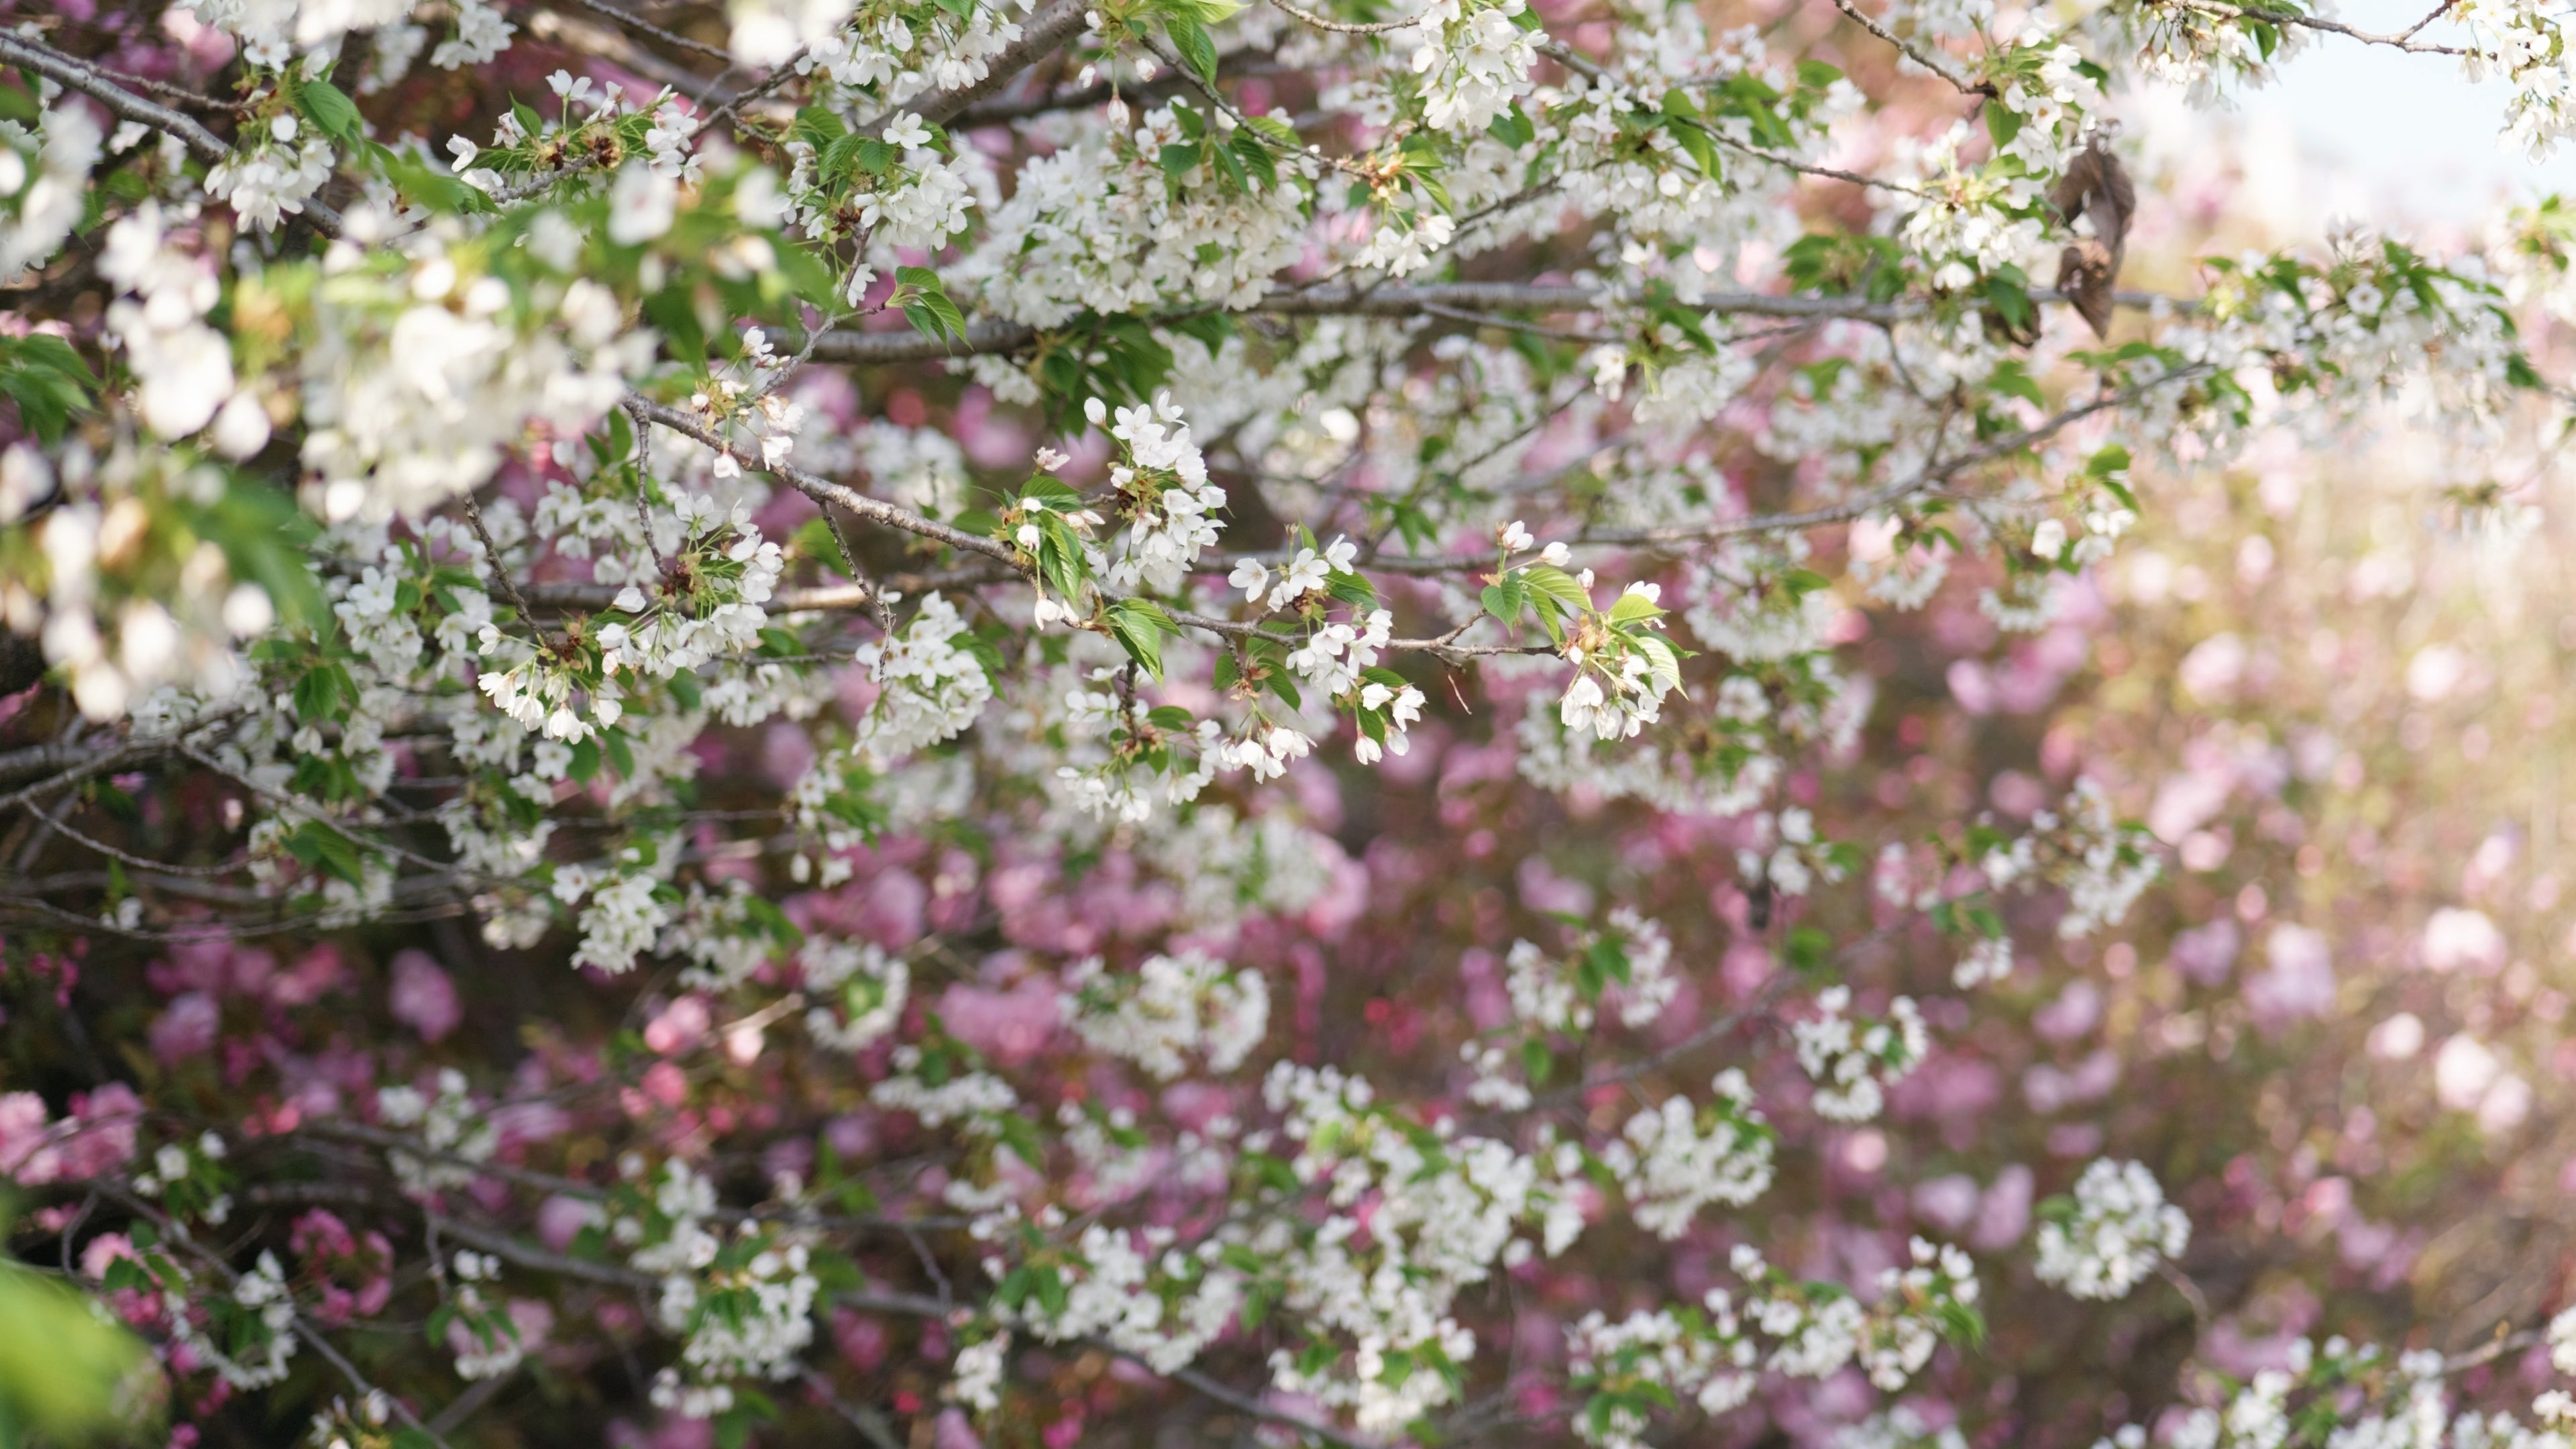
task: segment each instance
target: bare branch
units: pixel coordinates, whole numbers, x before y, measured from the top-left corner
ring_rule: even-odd
[[[1277,288],[1248,311],[1273,316],[1367,316],[1397,318],[1437,314],[1440,309],[1484,313],[1519,311],[1558,314],[1605,310],[1616,302],[1615,294],[1604,288],[1567,283],[1483,282],[1367,285],[1337,282]],[[911,331],[861,332],[835,329],[818,338],[814,359],[849,365],[887,365],[968,355],[1017,353],[1037,344],[1043,329],[1003,320],[970,322],[962,340],[939,340]],[[1813,321],[1850,320],[1884,325],[1932,313],[1939,300],[1919,297],[1876,303],[1859,298],[1726,291],[1701,298],[1692,309],[1708,314]],[[2115,299],[2122,307],[2191,306],[2190,301],[2141,292],[2122,292]],[[1150,324],[1166,325],[1207,313],[1204,307],[1146,317]],[[2065,303],[2066,295],[2054,289],[2034,289],[2031,300],[2042,305]],[[1862,184],[1887,185],[1856,174],[1801,168]]]
[[[0,34],[0,59],[48,77],[103,104],[112,114],[177,136],[190,153],[209,165],[219,164],[231,155],[232,148],[194,119],[174,109],[136,95],[81,62],[19,35]],[[344,230],[340,214],[317,199],[307,197],[299,214],[325,236],[337,238]]]
[[[2293,11],[2232,4],[2222,0],[2146,0],[2149,5],[2164,5],[2179,10],[2224,19],[2300,28],[2341,36],[2364,44],[2392,48],[2408,53],[2465,56],[2475,53],[2467,48],[2416,42],[2413,37],[2451,8],[2447,2],[2402,32],[2372,32],[2318,16]]]
[[[921,97],[863,128],[861,133],[876,136],[898,115],[908,112],[929,123],[942,125],[979,100],[999,93],[1030,65],[1068,43],[1088,25],[1087,5],[1081,0],[1059,0],[1055,6],[1034,16],[1021,26],[1021,36],[992,57],[983,79],[969,85]]]
[[[1944,81],[1963,94],[1990,97],[1995,93],[1991,85],[1966,81],[1942,62],[1898,36],[1858,10],[1851,0],[1831,0],[1836,9],[1874,36],[1900,51],[1908,59]]]
[[[728,64],[732,62],[731,54],[723,47],[708,44],[673,32],[602,0],[571,0],[574,4],[606,18],[627,29],[660,41],[668,45]]]
[[[790,465],[766,465],[755,455],[745,455],[684,412],[646,399],[639,399],[641,412],[657,424],[734,458],[744,468],[770,473],[796,487],[818,503],[835,504],[869,522],[907,532],[1018,567],[1015,552],[1001,542],[953,528]]]
[[[191,117],[168,107],[132,94],[77,60],[17,34],[0,33],[0,59],[41,74],[100,102],[114,114],[178,136],[193,155],[211,165],[229,157],[231,148]]]
[[[1373,35],[1418,28],[1423,22],[1420,16],[1387,22],[1359,23],[1337,21],[1302,8],[1285,0],[1269,0],[1275,9],[1312,28],[1337,34]]]

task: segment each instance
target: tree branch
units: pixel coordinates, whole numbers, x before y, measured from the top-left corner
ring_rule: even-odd
[[[42,75],[101,103],[113,114],[177,136],[190,153],[210,166],[220,164],[232,154],[232,148],[194,119],[168,106],[137,96],[73,58],[16,35],[0,33],[0,59]],[[314,197],[304,198],[300,215],[327,237],[339,238],[345,228],[340,214]]]
[[[790,483],[818,503],[835,504],[868,521],[1001,561],[1017,571],[1019,563],[1012,548],[996,540],[969,534],[788,464],[766,465],[755,455],[744,454],[682,411],[647,399],[639,399],[641,411],[655,423],[731,457],[746,469],[766,472]]]
[[[908,112],[931,124],[942,125],[978,101],[1001,92],[1028,66],[1063,46],[1088,25],[1087,5],[1081,0],[1059,0],[1055,6],[1034,16],[1021,27],[1021,35],[992,57],[984,77],[969,85],[915,99],[861,130],[865,135],[876,136],[898,115]]]
[[[1849,0],[1831,0],[1836,9],[1874,36],[1895,48],[1908,59],[1944,81],[1963,94],[1990,97],[1995,93],[1991,84],[1968,82],[1942,63],[1865,15]]]
[[[2221,19],[2247,21],[2278,26],[2291,26],[2341,36],[2364,44],[2387,47],[2410,53],[2463,56],[2474,54],[2468,48],[2416,42],[2413,37],[2451,7],[2446,3],[2402,32],[2382,33],[2365,31],[2343,23],[2298,12],[2232,4],[2221,0],[2147,0],[2148,6],[2160,5]]]
[[[1520,311],[1557,314],[1603,310],[1618,300],[1608,289],[1567,283],[1462,282],[1411,285],[1331,283],[1277,288],[1248,311],[1275,316],[1362,316],[1398,318],[1435,314],[1441,309],[1486,313]],[[943,341],[910,331],[863,332],[835,329],[816,339],[814,359],[847,365],[880,365],[1022,351],[1038,342],[1042,328],[991,319],[970,323],[962,340]],[[1848,320],[1886,324],[1926,315],[1938,304],[1934,298],[1908,298],[1879,304],[1856,298],[1727,291],[1702,298],[1692,309],[1708,314],[1813,321]],[[2188,302],[2143,292],[2120,292],[2114,299],[2125,308]],[[1209,312],[1203,307],[1147,316],[1148,324],[1165,325]],[[2057,289],[2034,289],[2029,295],[2036,304],[2060,304],[2068,299]],[[1856,174],[1801,167],[1819,174],[1863,184],[1878,184]]]

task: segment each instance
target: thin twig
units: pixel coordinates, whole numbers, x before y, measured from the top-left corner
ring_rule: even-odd
[[[725,48],[701,42],[668,30],[603,0],[572,0],[583,8],[610,19],[623,27],[654,38],[674,47],[729,64],[733,58]]]
[[[512,606],[534,635],[541,649],[551,652],[553,645],[535,621],[535,613],[506,567],[501,550],[489,531],[473,497],[469,492],[461,496],[461,506],[471,530],[486,551],[486,557],[492,576]]]
[[[1285,0],[1268,0],[1275,9],[1312,28],[1337,34],[1374,35],[1419,28],[1425,23],[1420,16],[1388,22],[1360,23],[1338,21],[1313,13]]]
[[[17,34],[0,34],[0,59],[47,77],[100,103],[117,116],[178,137],[191,154],[211,167],[230,157],[232,148],[193,118],[164,105],[133,94],[88,65]],[[345,224],[337,211],[309,196],[302,201],[299,215],[326,237],[342,236]]]
[[[1946,82],[1962,94],[1990,98],[1996,92],[1991,84],[1969,82],[1958,75],[1945,64],[1887,29],[1863,13],[1849,0],[1831,0],[1836,9],[1874,36],[1900,51],[1905,57]]]

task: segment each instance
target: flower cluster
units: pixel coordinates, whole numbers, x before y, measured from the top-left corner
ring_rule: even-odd
[[[974,636],[954,605],[935,592],[925,597],[902,634],[862,646],[855,658],[879,685],[879,696],[856,738],[854,750],[880,763],[897,761],[923,748],[958,736],[973,724],[993,695],[983,656],[972,647]]]
[[[259,145],[232,154],[208,172],[205,183],[208,194],[228,202],[244,224],[258,231],[275,231],[286,216],[301,214],[306,203],[330,176],[335,153],[327,140],[305,128],[295,115],[281,111],[269,119]]]
[[[1909,997],[1894,998],[1885,1021],[1857,1020],[1846,1015],[1852,1001],[1849,987],[1835,986],[1818,993],[1815,1003],[1820,1015],[1791,1024],[1799,1065],[1815,1084],[1814,1110],[1835,1121],[1860,1122],[1877,1118],[1884,1105],[1886,1087],[1910,1073],[1930,1049],[1928,1031],[1919,1009]]]
[[[1515,22],[1527,12],[1523,0],[1501,0],[1472,7],[1461,0],[1435,0],[1418,16],[1419,39],[1400,31],[1391,42],[1399,47],[1411,43],[1410,65],[1422,94],[1425,121],[1436,130],[1470,135],[1483,130],[1530,89],[1529,75],[1544,33]]]
[[[408,1190],[426,1194],[472,1181],[474,1165],[490,1159],[498,1145],[497,1129],[477,1107],[464,1074],[449,1067],[436,1073],[434,1096],[408,1085],[386,1086],[376,1094],[376,1114],[384,1124],[414,1132],[422,1152],[395,1151],[389,1159]]]
[[[804,1018],[808,1032],[818,1041],[842,1052],[856,1052],[893,1030],[902,1015],[911,981],[907,964],[871,943],[848,943],[813,936],[800,949],[798,958],[806,991],[832,1004],[811,1006]]]
[[[741,1220],[730,1233],[709,1225],[717,1219],[716,1189],[708,1179],[676,1159],[664,1164],[658,1182],[626,1190],[626,1209],[609,1217],[608,1238],[625,1249],[631,1266],[660,1279],[655,1313],[664,1330],[684,1339],[679,1365],[662,1370],[652,1390],[656,1403],[692,1418],[714,1418],[733,1406],[735,1378],[790,1378],[799,1371],[798,1356],[814,1337],[813,1310],[820,1287],[808,1246],[780,1228]]]
[[[1596,1006],[1614,986],[1618,1018],[1625,1026],[1641,1027],[1657,1019],[1672,1001],[1681,981],[1671,966],[1672,946],[1665,928],[1625,906],[1613,908],[1605,929],[1586,933],[1569,958],[1553,957],[1528,940],[1515,941],[1506,958],[1506,983],[1516,1018],[1540,1031],[1581,1033],[1592,1029]]]
[[[1684,1235],[1709,1203],[1742,1206],[1768,1189],[1773,1175],[1773,1136],[1753,1106],[1751,1087],[1740,1071],[1729,1070],[1713,1080],[1714,1099],[1706,1107],[1695,1107],[1686,1097],[1667,1098],[1660,1108],[1638,1112],[1601,1155],[1626,1195],[1638,1225],[1668,1240]]]
[[[40,125],[31,130],[20,120],[0,121],[0,276],[12,277],[54,255],[82,218],[84,191],[101,151],[102,134],[87,108],[75,102],[56,105],[43,114]]]
[[[1106,974],[1099,957],[1085,958],[1065,971],[1064,1020],[1084,1041],[1110,1056],[1133,1062],[1156,1080],[1169,1081],[1186,1071],[1191,1057],[1200,1058],[1211,1073],[1227,1073],[1239,1066],[1267,1032],[1270,1004],[1267,982],[1257,971],[1231,969],[1224,962],[1197,952],[1151,956],[1133,973]]]
[[[1085,414],[1095,426],[1104,426],[1121,445],[1121,460],[1110,468],[1109,482],[1123,496],[1120,511],[1130,525],[1104,575],[1111,586],[1123,590],[1143,589],[1171,593],[1203,549],[1216,545],[1220,530],[1212,515],[1226,505],[1225,489],[1209,481],[1204,459],[1168,392],[1160,392],[1150,405],[1117,408],[1113,425],[1107,407],[1097,397],[1085,400]]]
[[[2079,1179],[2065,1211],[2039,1227],[2037,1272],[2041,1279],[2081,1299],[2117,1299],[2182,1252],[2190,1240],[2191,1224],[2181,1209],[2166,1202],[2160,1184],[2142,1164],[2104,1159],[2093,1161]]]

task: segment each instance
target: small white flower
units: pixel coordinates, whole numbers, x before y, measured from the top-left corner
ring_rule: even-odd
[[[889,144],[909,150],[927,146],[931,140],[930,132],[920,116],[909,110],[898,114],[883,130],[882,139]]]
[[[2064,552],[2067,536],[2064,524],[2059,520],[2052,518],[2041,521],[2034,530],[2029,549],[2035,557],[2054,561]]]
[[[1269,572],[1266,566],[1255,560],[1247,558],[1238,561],[1228,578],[1228,586],[1241,589],[1245,592],[1247,602],[1257,602],[1268,584]]]
[[[630,160],[620,171],[612,188],[608,234],[611,241],[619,246],[631,246],[659,238],[670,230],[675,214],[678,186],[673,178],[659,174],[644,160]]]

